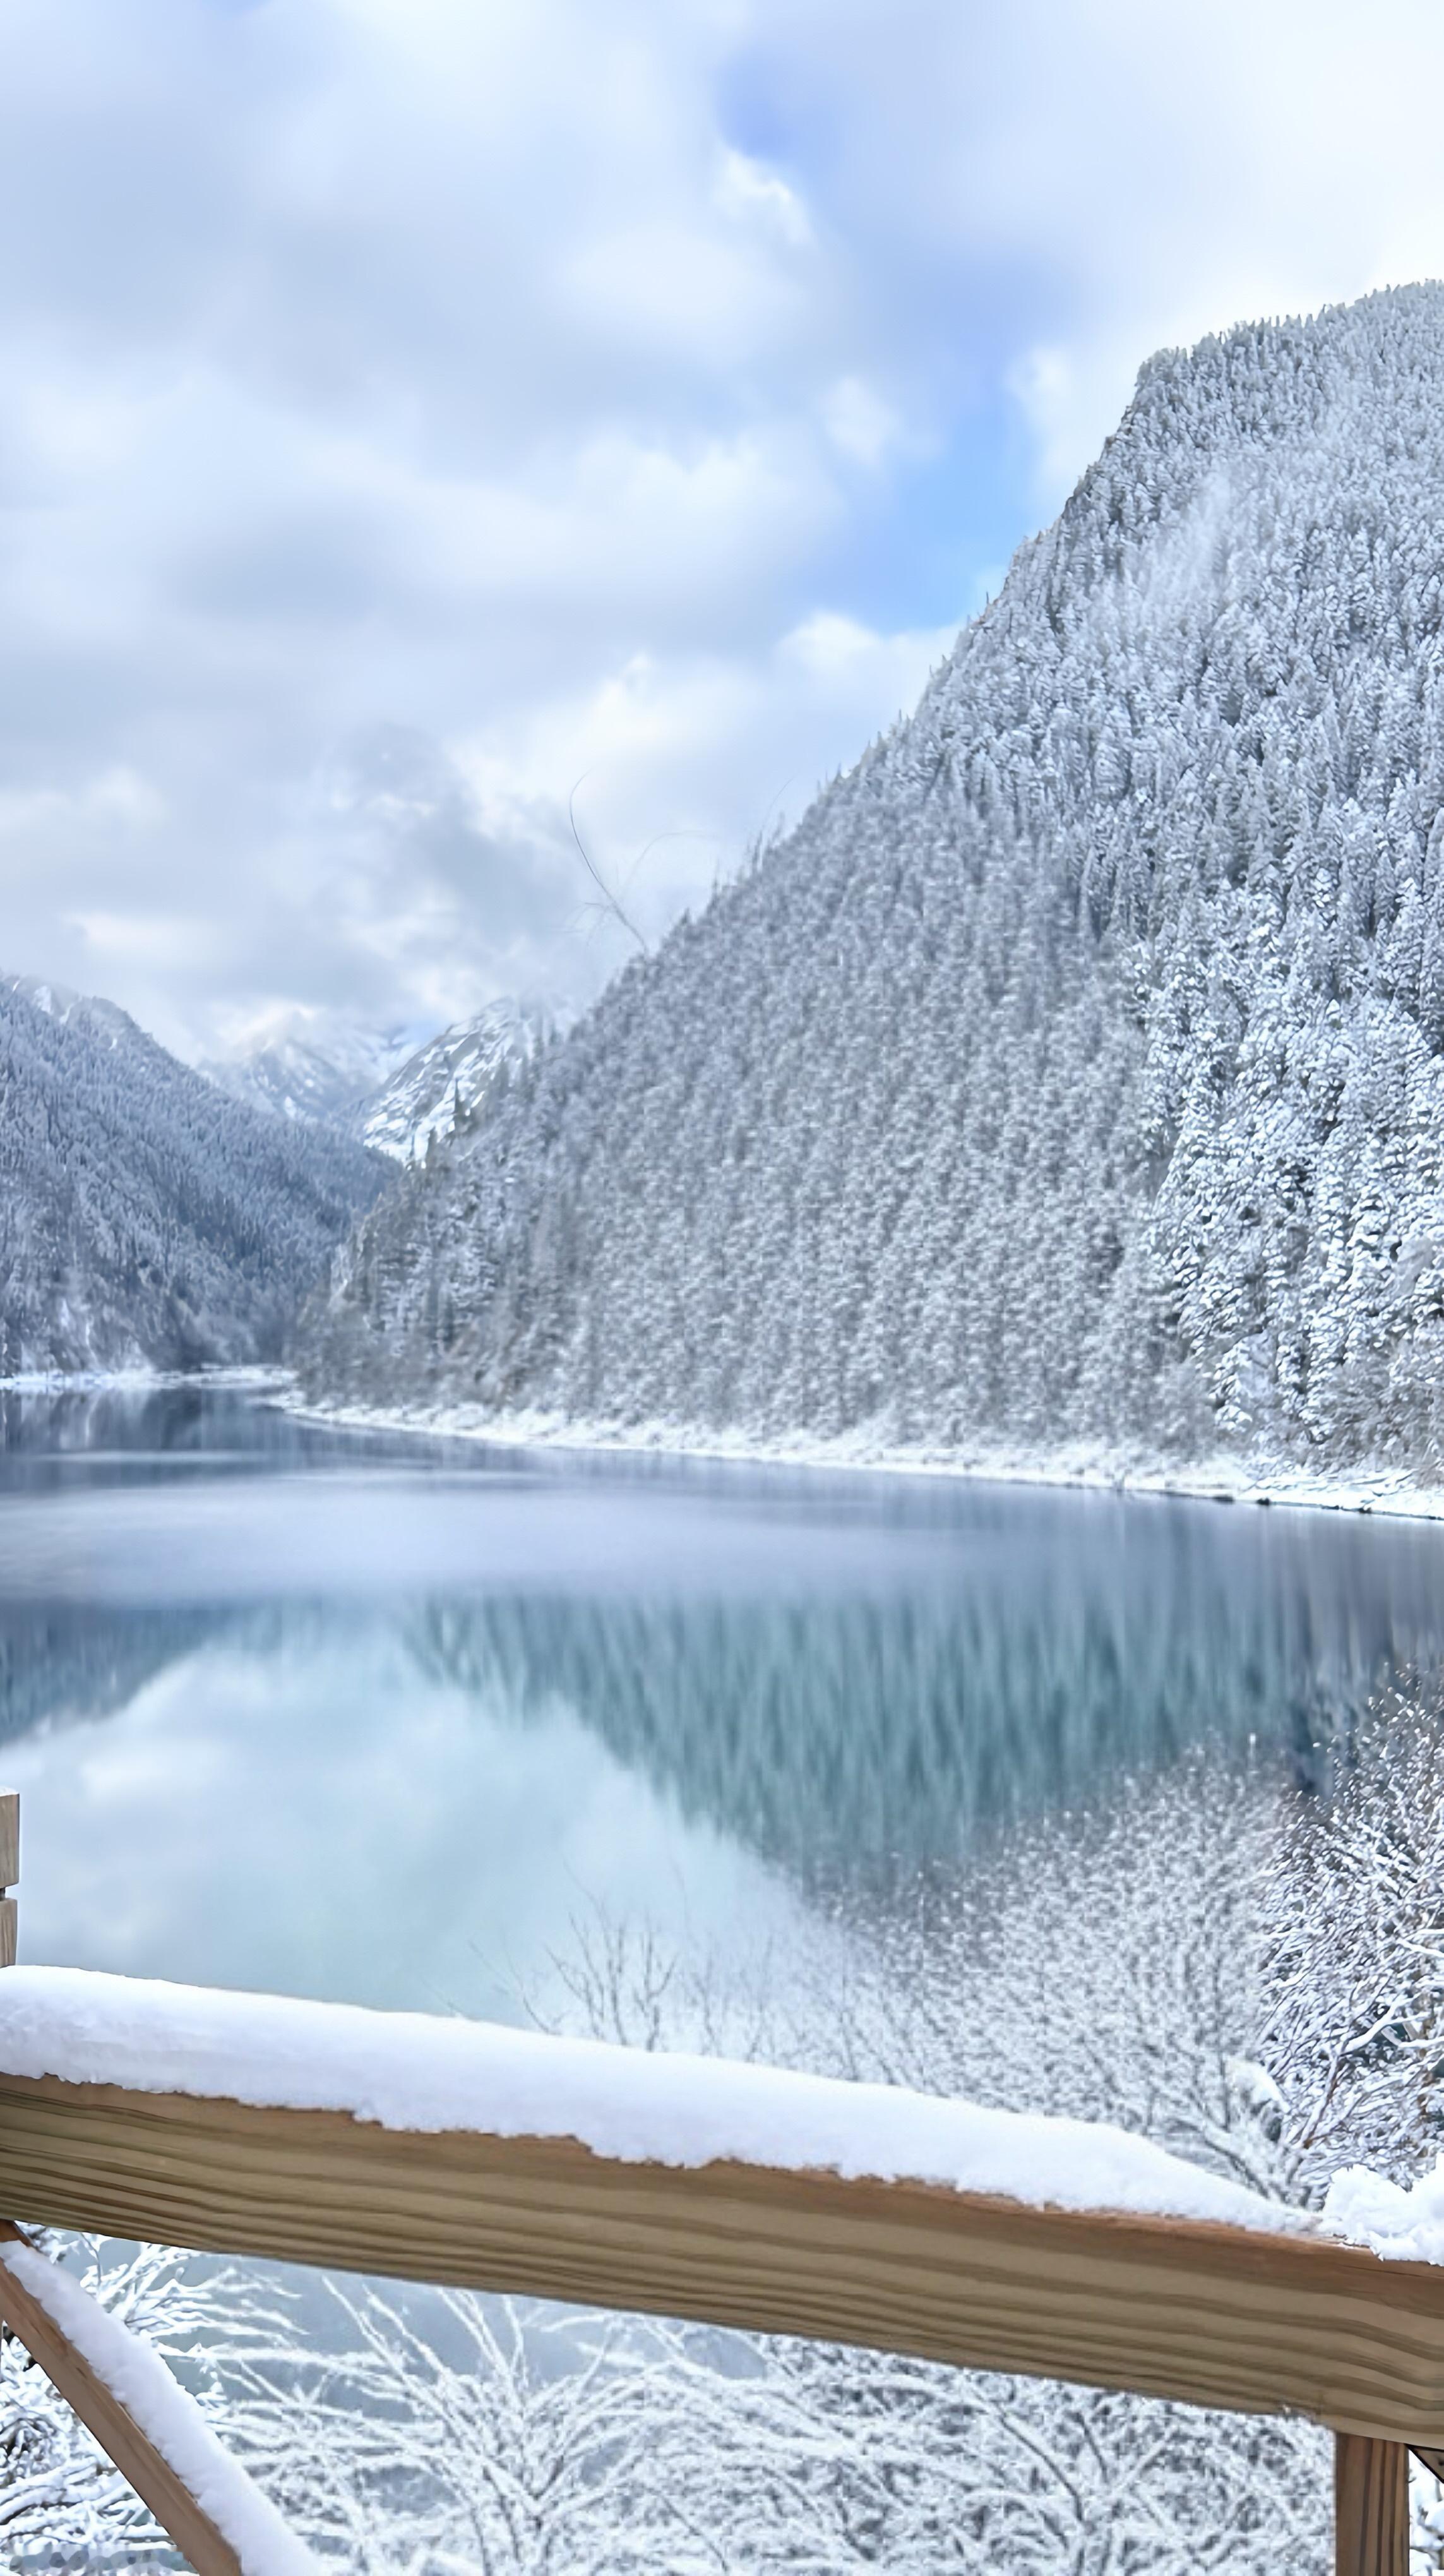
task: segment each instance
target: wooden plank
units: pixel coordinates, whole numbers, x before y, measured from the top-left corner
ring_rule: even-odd
[[[0,2221],[0,2315],[36,2361],[199,2576],[244,2576],[239,2556],[120,2399],[73,2344],[5,2259],[5,2247],[20,2241],[17,2229]]]
[[[16,1963],[18,1940],[17,1900],[11,1896],[0,1896],[0,1968],[12,1966]]]
[[[1402,2443],[1341,2434],[1336,2438],[1335,2463],[1336,2534],[1335,2576],[1408,2576],[1409,2552],[1408,2448]]]
[[[20,1880],[19,1820],[20,1801],[18,1793],[0,1791],[0,1891],[14,1887]]]
[[[573,2141],[393,2132],[339,2113],[261,2109],[223,2101],[0,2076],[0,2204],[22,2218],[190,2247],[515,2292],[828,2339],[1257,2413],[1296,2410],[1341,2431],[1444,2448],[1444,2269],[1378,2259],[1324,2239],[1263,2235],[1215,2225],[1043,2211],[910,2183],[878,2184],[725,2163],[694,2170],[602,2159]]]

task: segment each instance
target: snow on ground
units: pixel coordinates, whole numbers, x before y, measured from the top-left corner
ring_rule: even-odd
[[[74,2278],[26,2243],[9,2243],[2,2248],[4,2265],[36,2301],[126,2409],[237,2554],[243,2576],[319,2576],[319,2560],[287,2528],[278,2512],[211,2432],[194,2401],[153,2348],[100,2305]]]
[[[390,1408],[323,1403],[287,1386],[268,1398],[299,1417],[340,1428],[464,1438],[503,1448],[537,1448],[707,1458],[741,1463],[933,1476],[1381,1514],[1429,1520],[1444,1519],[1444,1487],[1422,1487],[1398,1471],[1360,1472],[1352,1477],[1332,1477],[1225,1456],[1186,1466],[1079,1444],[1038,1451],[980,1446],[967,1450],[891,1441],[884,1433],[863,1428],[828,1441],[807,1434],[771,1439],[662,1421],[623,1426],[531,1412],[499,1414],[474,1405]]]
[[[159,1370],[142,1365],[127,1370],[37,1371],[0,1377],[0,1391],[27,1394],[151,1394],[181,1388],[277,1395],[289,1388],[291,1372],[272,1366],[216,1366],[198,1370]]]
[[[468,1439],[488,1446],[708,1458],[738,1463],[932,1476],[1380,1514],[1428,1520],[1444,1519],[1444,1487],[1421,1487],[1399,1471],[1360,1472],[1352,1477],[1332,1477],[1226,1456],[1185,1466],[1079,1444],[1045,1450],[900,1444],[866,1427],[829,1441],[805,1434],[773,1439],[664,1421],[626,1426],[530,1412],[498,1414],[478,1406],[378,1407],[327,1403],[302,1396],[289,1369],[274,1367],[215,1367],[200,1372],[102,1371],[0,1377],[0,1392],[47,1393],[156,1392],[186,1386],[252,1393],[299,1418],[335,1428]]]
[[[129,1979],[74,1969],[15,1966],[0,1976],[0,2073],[344,2113],[391,2129],[576,2139],[602,2157],[695,2168],[720,2160],[859,2178],[915,2181],[1069,2211],[1093,2209],[1228,2223],[1275,2233],[1308,2227],[1310,2221],[1115,2126],[984,2109],[969,2103],[681,2053],[650,2052],[481,2023]]]

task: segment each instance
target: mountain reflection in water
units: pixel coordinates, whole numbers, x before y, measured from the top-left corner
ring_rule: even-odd
[[[785,1926],[821,1882],[868,1882],[963,1858],[977,1836],[1016,1814],[1095,1802],[1200,1745],[1224,1758],[1252,1741],[1301,1775],[1386,1671],[1438,1661],[1444,1644],[1444,1532],[1426,1525],[1023,1488],[515,1454],[314,1432],[237,1394],[187,1390],[8,1408],[0,1422],[0,1715],[8,1771],[26,1792],[26,1954],[384,2000],[503,2009],[507,1987],[592,1899],[718,1932]]]

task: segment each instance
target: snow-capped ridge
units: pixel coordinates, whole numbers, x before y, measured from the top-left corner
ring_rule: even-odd
[[[1116,434],[898,727],[820,795],[794,832],[617,982],[481,1121],[363,1225],[308,1332],[307,1390],[337,1400],[834,1440],[864,1427],[884,1447],[1103,1448],[1170,1461],[1231,1455],[1259,1470],[1400,1471],[1437,1484],[1444,1447],[1444,288],[1394,289],[1307,320],[1255,324],[1149,362]]]
[[[364,1143],[404,1161],[424,1155],[433,1135],[445,1136],[458,1115],[474,1115],[498,1078],[529,1062],[559,1025],[557,1015],[538,1007],[499,997],[472,1018],[455,1023],[413,1052],[357,1107],[353,1130]]]
[[[328,1013],[296,1012],[229,1057],[209,1059],[199,1068],[211,1081],[249,1106],[303,1124],[323,1126],[403,1162],[425,1154],[433,1134],[447,1134],[458,1116],[474,1115],[497,1079],[524,1064],[566,1023],[566,1014],[534,1003],[499,996],[474,1014],[417,1043],[409,1032],[369,1030]]]
[[[358,1109],[407,1059],[415,1043],[409,1032],[371,1030],[328,1011],[292,1011],[266,1023],[250,1040],[226,1055],[207,1059],[197,1068],[222,1089],[257,1110],[304,1123],[329,1125],[344,1133],[354,1133]]]
[[[349,1140],[259,1117],[174,1058],[115,1005],[28,978],[0,978],[0,1375],[9,1380],[59,1372],[149,1370],[276,1358],[298,1304],[314,1285],[334,1244],[381,1185],[385,1167]]]

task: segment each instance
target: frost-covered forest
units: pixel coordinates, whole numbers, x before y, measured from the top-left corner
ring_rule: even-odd
[[[380,1160],[324,1130],[293,1127],[235,1104],[149,1038],[119,1009],[13,980],[0,986],[0,1374],[247,1360],[276,1356],[296,1308],[355,1215],[373,1200],[386,1175]]]
[[[1410,287],[1305,321],[1251,326],[1149,362],[1122,424],[1051,529],[1019,552],[1000,596],[963,634],[914,714],[821,795],[799,826],[614,988],[362,1227],[307,1341],[306,1378],[316,1392],[776,1434],[797,1429],[975,1450],[1085,1441],[1119,1450],[1440,1469],[1444,1423],[1444,287]]]

